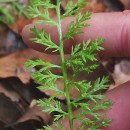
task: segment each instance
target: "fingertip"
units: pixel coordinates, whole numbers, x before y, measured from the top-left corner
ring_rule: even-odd
[[[110,127],[105,128],[102,130],[129,130],[130,128],[129,120],[130,118],[129,109],[130,111],[130,102],[129,100],[130,96],[129,92],[130,94],[130,81],[121,85],[116,88],[109,91],[105,94],[107,99],[111,99],[110,100],[113,104],[112,103],[111,109],[110,109],[106,112],[106,116],[108,119],[112,119],[112,122],[110,123]]]
[[[24,42],[24,43],[28,45],[28,44],[30,41],[29,42],[31,31],[30,33],[30,29],[35,25],[31,24],[27,24],[29,25],[26,25],[23,29],[21,33],[22,38]]]
[[[35,45],[33,41],[31,41],[31,38],[35,37],[34,36],[31,32],[31,28],[32,28],[36,25],[34,24],[29,24],[27,25],[23,28],[23,29],[21,33],[22,38],[25,44],[29,47],[35,50],[42,52],[44,52],[45,48],[39,44],[36,44],[35,42]],[[38,28],[43,28],[41,27],[45,25],[39,24],[37,27],[39,31],[40,29]]]

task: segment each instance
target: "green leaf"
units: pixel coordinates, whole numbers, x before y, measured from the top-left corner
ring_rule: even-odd
[[[50,99],[57,98],[61,95],[65,95],[65,93],[59,89],[57,87],[54,83],[52,85],[48,84],[46,84],[43,86],[38,86],[37,88],[41,90],[43,90],[47,91],[45,90],[50,91],[54,91],[56,93],[52,95],[51,96],[50,98],[52,98]]]
[[[66,17],[68,17],[72,16],[77,13],[80,12],[81,12],[83,5],[85,5],[87,3],[86,0],[79,0],[75,3],[72,2],[72,0],[70,0],[67,4],[66,12],[62,15],[62,19]]]
[[[44,130],[53,130],[48,124],[47,126],[43,126]]]
[[[56,121],[60,119],[61,118],[65,118],[66,114],[57,114],[59,115],[54,115],[54,121]]]
[[[44,112],[52,113],[53,112],[57,112],[61,114],[63,116],[61,117],[65,117],[67,114],[67,113],[63,111],[61,107],[61,103],[60,102],[53,99],[52,100],[48,99],[44,99],[44,100],[39,99],[38,101],[37,99],[38,106],[43,107],[45,107],[41,110]],[[58,117],[57,115],[55,120],[59,118]]]
[[[63,36],[62,40],[65,41],[63,40],[68,39],[72,38],[72,40],[74,36],[79,34],[83,33],[82,28],[83,28],[89,25],[90,24],[85,23],[82,18],[83,16],[82,17],[80,13],[76,18],[76,20],[75,21],[71,21],[69,25],[68,24],[68,29],[66,34]],[[89,19],[89,18],[90,17],[86,18]]]
[[[41,0],[30,0],[30,5],[33,7],[41,7],[42,6],[44,8],[56,8],[56,6],[50,2],[52,1],[50,0],[43,0],[45,1]],[[30,6],[29,5],[29,7],[30,7]]]
[[[40,70],[40,72],[43,72],[49,69],[54,68],[61,68],[61,66],[55,65],[48,62],[46,62],[40,59],[36,59],[38,60],[29,60],[25,62],[25,66],[29,69],[31,69],[35,67],[42,67]]]
[[[55,122],[52,124],[61,130],[65,130],[63,125],[61,124],[63,123],[59,123]]]
[[[52,49],[54,50],[51,52],[55,52],[59,50],[59,46],[58,46],[54,43],[52,41],[49,34],[46,33],[43,29],[39,32],[37,28],[34,26],[31,30],[32,34],[34,34],[38,37],[32,38],[30,39],[36,43],[44,45],[46,48],[45,50]]]
[[[43,74],[39,71],[35,71],[37,72],[32,73],[32,77],[35,79],[36,83],[43,84],[48,84],[53,85],[51,84],[55,83],[56,80],[62,78],[62,76],[56,75],[51,72],[52,71],[47,71]]]
[[[44,23],[48,25],[55,26],[57,26],[57,22],[56,22],[52,19],[50,17],[48,8],[54,8],[55,10],[56,6],[53,4],[52,4],[50,0],[43,0],[45,1],[41,0],[34,0],[36,1],[32,0],[31,0],[31,4],[28,8],[28,10],[30,13],[30,17],[35,18],[39,18],[36,23]]]

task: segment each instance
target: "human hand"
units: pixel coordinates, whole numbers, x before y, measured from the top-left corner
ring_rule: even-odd
[[[100,38],[105,38],[105,43],[102,45],[105,50],[99,53],[99,55],[107,57],[122,57],[124,56],[129,57],[130,55],[130,11],[124,11],[126,12],[114,13],[103,13],[93,14],[90,20],[86,22],[91,24],[89,25],[92,25],[84,29],[84,33],[80,35],[75,36],[74,40],[66,40],[65,45],[64,43],[65,52],[69,54],[71,46],[84,40],[90,39],[94,39],[95,37]],[[130,100],[129,102],[130,94],[130,82],[128,82],[124,84],[110,91],[109,91],[105,94],[107,99],[110,99],[113,103],[110,110],[105,112],[107,117],[112,119],[112,123],[111,123],[109,128],[103,128],[103,130],[130,130],[130,122],[129,124],[130,116],[129,112],[130,108]],[[36,44],[32,44],[29,40],[32,36],[30,32],[30,28],[34,26],[33,24],[25,26],[25,27],[22,32],[23,39],[26,44],[32,48],[39,51],[43,51],[44,49],[45,48],[40,45]],[[56,39],[57,32],[56,31],[55,26],[53,29],[49,27],[45,27],[45,26],[41,24],[36,26],[39,28],[39,29],[43,27],[47,32],[49,32],[54,42],[57,43],[58,39]],[[68,18],[63,22],[62,26],[64,31],[63,33],[65,33],[67,24],[72,19]],[[64,119],[63,123],[65,127],[65,129],[69,129],[67,123],[67,119]],[[75,121],[75,130],[77,130],[77,124]]]

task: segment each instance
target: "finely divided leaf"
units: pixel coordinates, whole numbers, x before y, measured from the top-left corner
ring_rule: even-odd
[[[50,35],[46,33],[43,29],[39,32],[37,28],[34,26],[31,30],[33,34],[34,34],[38,37],[32,38],[31,39],[32,41],[36,43],[44,45],[46,48],[45,50],[52,49],[53,51],[52,52],[60,51],[59,50],[59,46],[58,46],[53,42],[52,41]]]

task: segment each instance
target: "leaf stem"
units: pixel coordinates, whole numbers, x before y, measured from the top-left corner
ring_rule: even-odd
[[[57,5],[56,9],[58,22],[58,27],[57,25],[59,40],[60,48],[59,53],[60,51],[60,56],[62,68],[63,75],[64,85],[64,90],[66,98],[68,112],[68,116],[69,120],[70,130],[73,130],[73,122],[72,111],[70,98],[69,87],[67,83],[67,75],[65,63],[64,52],[62,37],[62,32],[61,21],[60,6],[61,3],[60,0],[57,0]]]

